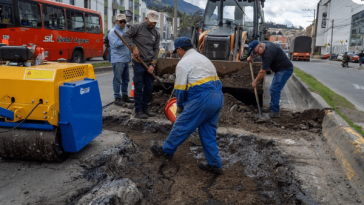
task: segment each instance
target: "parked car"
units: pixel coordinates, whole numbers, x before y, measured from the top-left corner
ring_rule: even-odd
[[[328,54],[321,55],[321,59],[328,59],[330,56],[329,52]]]
[[[344,53],[340,54],[339,54],[336,60],[341,61],[343,60],[343,57]]]
[[[358,63],[359,61],[359,53],[357,53],[353,55],[351,59],[351,62]]]

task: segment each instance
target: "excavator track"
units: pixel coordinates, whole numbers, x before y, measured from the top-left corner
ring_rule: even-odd
[[[62,162],[67,159],[68,153],[64,152],[61,143],[61,134],[59,129],[52,131],[36,130],[17,129],[4,133],[0,133],[0,157],[4,158],[19,159],[24,159],[44,161],[49,161]],[[0,132],[6,131],[7,129],[0,128]]]

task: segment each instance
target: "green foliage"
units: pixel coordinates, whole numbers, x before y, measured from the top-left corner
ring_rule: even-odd
[[[202,22],[203,20],[203,11],[201,10],[199,10],[192,14],[188,14],[185,12],[183,12],[177,11],[177,17],[180,18],[180,25],[178,33],[178,37],[183,36],[191,37],[191,27],[196,23]],[[147,7],[150,9],[160,12],[166,12],[169,16],[173,18],[174,16],[174,7],[169,6],[165,6],[161,7],[154,6],[152,7]],[[199,25],[202,26],[202,23]]]
[[[361,126],[356,125],[346,116],[340,112],[339,107],[344,107],[353,110],[357,111],[354,105],[345,98],[339,95],[328,88],[318,81],[312,76],[295,67],[294,72],[296,75],[298,77],[308,85],[310,90],[314,92],[319,94],[326,102],[326,103],[334,109],[336,113],[340,115],[347,123],[359,133],[363,136],[364,136],[364,132]]]
[[[101,63],[96,63],[92,64],[94,68],[100,67],[104,67],[111,66],[111,63],[109,62],[103,62]]]

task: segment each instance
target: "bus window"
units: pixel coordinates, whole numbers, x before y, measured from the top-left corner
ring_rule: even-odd
[[[0,5],[0,24],[12,24],[12,16],[11,7],[7,6]]]
[[[67,20],[67,27],[69,31],[85,32],[84,31],[84,20],[83,13],[74,11],[67,10],[66,14]]]
[[[40,7],[38,4],[29,2],[19,1],[18,4],[19,10],[20,24],[25,27],[41,28],[42,26],[41,16],[40,11]]]
[[[52,7],[47,5],[43,5],[43,16],[44,26],[47,30],[48,29],[65,30],[65,18],[63,9],[59,8]]]
[[[99,16],[86,13],[85,15],[86,21],[86,31],[89,33],[99,33],[101,32],[100,25],[100,21]]]

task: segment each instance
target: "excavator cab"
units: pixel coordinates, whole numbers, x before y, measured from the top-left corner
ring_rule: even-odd
[[[223,85],[223,92],[227,92],[248,104],[252,104],[255,102],[254,93],[251,84],[252,80],[249,65],[246,61],[249,49],[248,44],[255,39],[260,41],[265,40],[264,17],[263,10],[264,0],[208,0],[205,10],[203,22],[198,22],[191,28],[191,39],[196,50],[211,60],[215,67]],[[156,74],[161,77],[166,74],[171,74],[175,73],[175,69],[179,59],[158,59],[156,70]],[[260,102],[263,103],[264,87],[265,78],[258,85],[258,93],[260,97]],[[257,75],[261,67],[261,63],[259,59],[253,63],[254,77]]]

